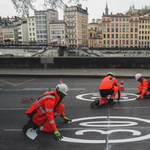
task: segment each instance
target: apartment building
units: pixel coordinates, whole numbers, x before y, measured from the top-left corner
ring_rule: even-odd
[[[67,24],[66,29],[66,35],[68,36],[69,44],[70,45],[74,45],[78,47],[88,46],[88,9],[83,9],[81,4],[76,5],[78,6],[73,6],[69,7],[66,5],[64,9],[64,16],[66,24]]]
[[[67,45],[66,44],[66,39],[67,41],[66,36],[66,22],[63,20],[55,20],[57,21],[53,21],[49,24],[49,28],[50,34],[49,32],[50,37],[49,35],[50,39],[50,43],[55,44]]]
[[[5,44],[5,41],[9,41],[10,42],[14,41],[14,27],[12,26],[6,26],[2,28],[3,36],[3,40]]]
[[[24,42],[25,43],[29,41],[28,36],[28,26],[27,21],[23,21],[22,23],[17,25],[18,35],[18,41],[20,42]]]
[[[28,30],[28,39],[31,43],[33,40],[33,42],[37,41],[36,27],[36,25],[35,16],[32,16],[27,18]]]
[[[101,27],[101,23],[99,19],[95,21],[95,19],[92,19],[92,23],[89,23],[88,26],[88,47],[102,47],[102,36]]]
[[[139,18],[139,47],[143,47],[141,48],[146,47],[150,47],[150,18],[142,17],[144,18]]]
[[[135,16],[130,15],[126,14],[119,13],[115,15],[114,16],[111,12],[111,15],[104,15],[103,13],[102,20],[102,26],[103,44],[102,42],[103,47],[138,47],[138,27],[139,17],[135,15]]]
[[[36,30],[37,38],[37,42],[45,43],[49,43],[50,42],[49,39],[50,39],[49,36],[49,23],[53,20],[58,20],[58,12],[56,10],[50,9],[46,9],[48,10],[39,10],[41,11],[34,10],[34,14],[36,23]]]

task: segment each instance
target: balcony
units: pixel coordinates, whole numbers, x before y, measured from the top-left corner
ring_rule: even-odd
[[[65,16],[65,18],[72,18],[76,16],[77,15],[69,15]]]
[[[73,20],[69,20],[71,21],[65,21],[68,23],[74,23],[76,21]]]
[[[66,26],[66,28],[71,29],[75,28],[77,26]]]

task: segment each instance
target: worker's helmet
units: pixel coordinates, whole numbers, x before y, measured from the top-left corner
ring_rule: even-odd
[[[58,84],[56,87],[56,91],[60,92],[66,95],[69,95],[67,94],[68,92],[68,86],[66,84],[62,83],[63,84]]]
[[[112,72],[108,72],[107,75],[108,76],[109,75],[114,76]]]
[[[135,79],[138,80],[141,78],[142,78],[142,74],[138,73],[135,75]]]

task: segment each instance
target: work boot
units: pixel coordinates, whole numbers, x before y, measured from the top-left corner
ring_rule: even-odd
[[[143,97],[145,99],[150,99],[150,94],[148,95],[145,94]]]
[[[29,128],[33,128],[35,131],[36,128],[33,122],[31,121],[33,120],[29,120],[28,123],[23,126],[23,128],[22,128],[24,133],[26,134],[26,132]]]
[[[23,131],[26,135],[26,131],[30,128],[28,124],[25,124],[22,129],[23,129]]]
[[[108,104],[110,105],[114,103],[114,100],[110,98],[109,100],[108,98]]]
[[[95,106],[99,106],[99,100],[96,100],[90,104],[90,107],[93,108]]]

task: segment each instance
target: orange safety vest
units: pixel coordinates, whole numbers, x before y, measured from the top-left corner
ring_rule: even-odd
[[[141,84],[143,88],[142,92],[140,96],[141,97],[145,96],[144,95],[148,90],[149,82],[146,80],[148,79],[142,78]]]
[[[43,123],[47,120],[48,120],[50,125],[53,130],[53,131],[57,129],[54,119],[54,117],[53,112],[58,103],[60,99],[60,98],[57,93],[56,91],[51,91],[53,92],[49,92],[45,93],[38,98],[31,106],[27,111],[26,113],[27,115],[32,113],[32,112],[36,110],[36,112],[32,117],[32,121],[39,126],[43,125]]]
[[[112,76],[109,75],[104,78],[103,79],[99,87],[99,90],[109,89],[113,89],[114,86],[118,86],[118,87],[120,91],[120,87],[116,78]]]

